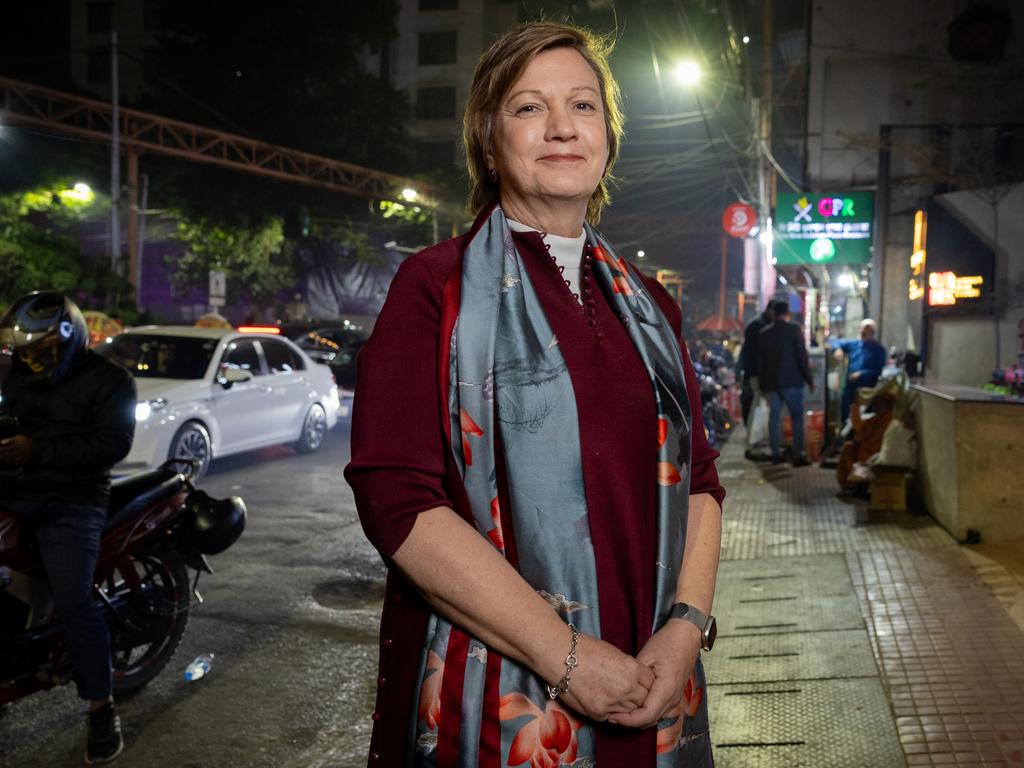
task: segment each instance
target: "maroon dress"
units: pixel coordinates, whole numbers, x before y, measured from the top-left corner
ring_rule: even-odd
[[[653,389],[636,349],[597,287],[584,287],[583,307],[569,290],[538,233],[512,233],[566,362],[577,401],[585,490],[598,579],[602,639],[634,656],[650,637],[653,618],[656,548],[656,463],[657,430]],[[471,521],[464,489],[444,438],[443,387],[447,388],[447,371],[439,371],[442,337],[458,312],[457,296],[451,296],[452,273],[469,235],[430,247],[404,262],[394,280],[372,336],[361,353],[353,419],[351,461],[344,473],[353,490],[364,532],[388,565],[422,511],[446,505]],[[404,766],[423,636],[430,609],[397,569],[390,568],[381,625],[380,668],[369,766]],[[719,454],[708,446],[702,427],[700,393],[684,342],[679,338],[693,420],[691,494],[710,493],[721,506],[725,494],[713,463]],[[656,729],[641,731],[597,725],[597,765],[654,768],[656,752]],[[644,282],[679,336],[681,310],[659,283],[647,277]],[[480,766],[498,765],[493,756],[481,754]]]

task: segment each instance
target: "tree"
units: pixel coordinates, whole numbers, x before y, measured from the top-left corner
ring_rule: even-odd
[[[229,303],[243,303],[247,299],[261,308],[272,302],[276,294],[293,286],[296,279],[294,265],[286,248],[282,220],[273,218],[256,225],[225,225],[181,217],[177,221],[176,237],[188,248],[183,256],[173,258],[176,270],[172,279],[178,291],[193,287],[204,289],[208,287],[210,270],[223,271],[226,277]]]
[[[17,297],[33,290],[54,289],[70,295],[83,305],[116,308],[120,301],[131,299],[131,288],[122,278],[112,272],[106,260],[81,254],[76,236],[77,230],[89,221],[109,214],[109,199],[97,195],[85,185],[71,185],[67,179],[0,196],[0,304],[8,303]]]

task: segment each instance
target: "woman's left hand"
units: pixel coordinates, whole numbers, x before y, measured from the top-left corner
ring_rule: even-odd
[[[612,714],[609,721],[623,726],[637,728],[653,727],[666,717],[680,715],[685,707],[685,686],[695,666],[700,649],[700,630],[688,621],[670,620],[654,634],[637,655],[637,661],[650,667],[654,673],[655,679],[643,704],[630,712]]]

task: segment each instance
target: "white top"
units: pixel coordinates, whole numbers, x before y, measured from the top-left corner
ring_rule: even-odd
[[[570,238],[556,235],[538,230],[511,219],[507,219],[509,227],[512,231],[521,232],[539,232],[552,258],[561,270],[564,279],[575,296],[580,302],[580,274],[584,247],[586,239],[586,234],[583,230],[578,237]]]

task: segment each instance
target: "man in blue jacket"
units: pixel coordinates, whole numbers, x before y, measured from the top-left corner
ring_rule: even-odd
[[[782,462],[780,427],[782,403],[786,405],[792,424],[793,446],[792,462],[795,467],[808,465],[804,448],[804,396],[803,389],[805,384],[813,391],[814,385],[802,332],[800,326],[790,321],[791,314],[787,300],[778,300],[771,305],[774,321],[760,332],[758,340],[759,386],[767,396],[770,410],[769,423],[769,434],[773,464]]]
[[[875,320],[865,319],[860,323],[859,339],[838,340],[831,343],[837,359],[841,359],[844,353],[848,359],[847,372],[841,403],[841,422],[845,423],[858,388],[868,388],[876,386],[887,358],[885,348],[876,340],[877,330]]]

